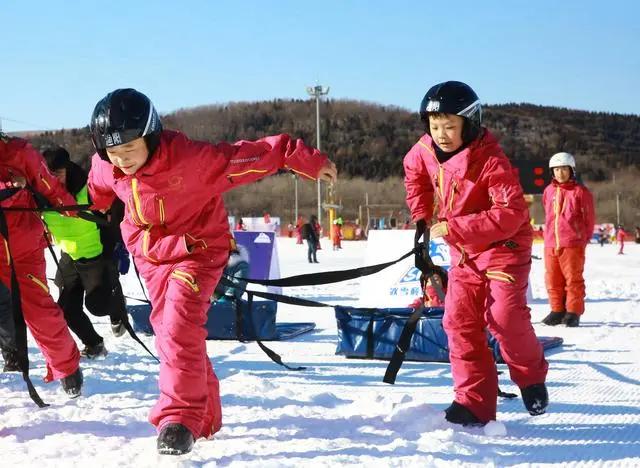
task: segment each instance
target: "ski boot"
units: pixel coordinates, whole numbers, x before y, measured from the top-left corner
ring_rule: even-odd
[[[573,313],[567,313],[563,319],[562,322],[566,327],[579,327],[580,319],[580,315]]]
[[[549,402],[548,393],[545,383],[538,384],[534,384],[524,388],[521,391],[523,402],[530,415],[535,416],[540,415],[545,413]]]
[[[549,326],[554,326],[558,325],[563,322],[563,320],[566,314],[565,312],[555,312],[551,311],[542,321],[542,323]]]
[[[157,439],[157,449],[159,454],[168,455],[182,455],[188,453],[192,450],[195,441],[193,435],[186,427],[181,424],[175,423],[170,423],[163,427]]]
[[[484,426],[485,424],[480,421],[469,409],[455,401],[453,401],[451,405],[445,410],[445,419],[449,422],[454,424],[458,424],[464,426]]]
[[[71,398],[78,398],[81,394],[81,390],[83,382],[83,376],[82,372],[79,367],[75,372],[61,379],[61,384],[63,389],[67,395]]]
[[[92,346],[88,345],[83,348],[80,352],[81,357],[89,359],[94,359],[100,357],[105,357],[108,353],[103,340],[100,340],[96,345]]]
[[[126,331],[126,324],[128,320],[128,317],[121,318],[119,317],[111,316],[110,319],[112,332],[115,337],[119,337],[123,335]]]
[[[8,351],[2,350],[3,360],[4,358],[4,364],[2,372],[21,372],[20,365],[19,365],[17,356],[15,351]]]

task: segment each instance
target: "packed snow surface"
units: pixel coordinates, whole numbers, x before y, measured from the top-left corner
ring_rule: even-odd
[[[533,293],[532,320],[538,335],[564,337],[564,346],[547,352],[550,368],[547,382],[551,401],[547,414],[533,418],[526,412],[520,399],[499,401],[498,421],[484,428],[457,428],[443,421],[443,411],[453,398],[449,364],[405,362],[394,386],[382,383],[385,361],[354,360],[335,355],[337,332],[333,309],[316,309],[279,305],[278,322],[315,321],[317,330],[289,341],[270,343],[288,364],[307,366],[305,371],[293,372],[277,366],[253,343],[230,341],[208,341],[208,353],[221,381],[224,427],[212,440],[199,440],[189,457],[157,456],[155,430],[145,419],[157,396],[158,365],[129,337],[113,338],[106,319],[94,319],[110,353],[103,360],[83,361],[85,384],[82,397],[70,401],[61,391],[58,383],[43,384],[44,362],[34,342],[30,340],[31,373],[39,393],[52,406],[39,410],[29,398],[20,374],[0,374],[0,466],[120,467],[191,466],[293,466],[513,466],[546,465],[594,466],[640,466],[640,245],[626,244],[626,255],[617,255],[615,245],[589,245],[586,264],[587,296],[586,312],[579,328],[547,327],[538,323],[547,312],[543,261],[534,259],[531,280]],[[367,242],[343,242],[343,249],[336,252],[326,248],[318,253],[319,264],[308,264],[305,248],[286,238],[277,240],[282,276],[362,266]],[[327,285],[286,289],[286,293],[337,305],[356,305],[360,294],[360,280]],[[504,391],[519,392],[504,372],[500,385]],[[542,246],[536,243],[533,254],[542,256]],[[153,347],[153,337],[142,336],[147,346]]]

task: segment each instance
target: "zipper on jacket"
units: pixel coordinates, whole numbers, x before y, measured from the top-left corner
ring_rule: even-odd
[[[47,181],[43,176],[44,175],[40,174],[40,178],[42,183],[46,186],[48,190],[51,190],[51,186],[50,185]]]
[[[453,204],[457,186],[457,182],[454,180],[453,179],[452,184],[450,197],[449,204],[449,211],[452,212],[453,210]]]
[[[141,203],[138,191],[138,181],[135,177],[131,179],[131,185],[134,205],[136,214],[137,214],[138,218],[142,225],[150,225],[145,219],[142,213]]]
[[[143,234],[142,243],[143,255],[148,259],[153,262],[158,263],[158,260],[154,258],[149,255],[150,231],[150,230],[152,226],[149,226],[145,231]]]
[[[560,249],[560,242],[558,230],[559,223],[560,199],[560,186],[556,187],[556,192],[553,203],[554,213],[555,216],[554,221],[554,235],[556,243],[556,250]]]
[[[48,294],[49,294],[49,289],[47,285],[33,275],[31,274],[27,274],[27,278],[34,282],[35,283],[39,286]]]
[[[7,240],[3,238],[7,260],[7,265],[10,265],[11,257],[10,258],[10,253],[8,245]]]
[[[497,280],[509,283],[515,283],[515,278],[511,275],[507,273],[500,271],[491,271],[487,270],[486,275],[488,278]]]
[[[197,283],[194,277],[190,274],[184,271],[179,270],[175,269],[171,274],[171,277],[178,279],[186,284],[196,293],[200,291]]]
[[[141,226],[141,224],[137,218],[136,214],[135,213],[135,209],[132,202],[133,198],[129,197],[126,202],[127,206],[127,209],[131,217],[131,219],[136,226]]]
[[[164,198],[162,197],[158,197],[159,213],[160,223],[161,227],[165,225],[165,215],[164,202]]]

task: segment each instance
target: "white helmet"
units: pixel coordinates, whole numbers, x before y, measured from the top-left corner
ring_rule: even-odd
[[[565,166],[569,166],[575,171],[576,166],[575,164],[575,160],[574,156],[569,153],[565,152],[561,152],[553,155],[549,162],[549,168],[551,169],[557,167]]]

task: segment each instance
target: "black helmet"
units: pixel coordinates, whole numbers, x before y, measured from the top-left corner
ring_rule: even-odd
[[[134,89],[127,89],[118,89],[108,94],[96,104],[91,118],[90,127],[91,137],[96,150],[102,159],[108,160],[106,148],[127,143],[143,136],[151,156],[159,144],[159,138],[163,127],[153,105],[147,96]]]
[[[479,135],[482,121],[482,109],[480,101],[477,95],[470,86],[462,82],[456,81],[448,81],[436,85],[429,89],[422,101],[420,105],[420,117],[427,125],[427,132],[430,134],[428,123],[428,117],[430,113],[441,113],[458,115],[465,118],[465,123],[462,136],[465,143],[469,143]]]

